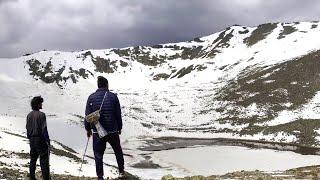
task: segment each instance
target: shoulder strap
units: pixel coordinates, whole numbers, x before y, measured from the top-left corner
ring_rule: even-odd
[[[107,90],[106,92],[100,106],[99,111],[101,111],[102,106],[104,102],[106,96],[108,92]]]

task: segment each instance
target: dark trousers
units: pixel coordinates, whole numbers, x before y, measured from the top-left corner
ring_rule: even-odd
[[[111,146],[115,154],[119,170],[119,172],[123,172],[124,170],[124,163],[123,152],[120,143],[120,139],[118,133],[115,133],[109,134],[105,137],[100,139],[97,133],[93,133],[93,147],[95,159],[96,167],[96,172],[98,177],[103,177],[104,174],[103,169],[103,158],[104,152],[106,148],[106,142],[108,142]]]
[[[40,156],[40,165],[42,173],[42,176],[44,180],[50,180],[49,160],[49,150],[48,146],[46,142],[43,138],[37,137],[33,137],[29,139],[30,143],[30,156],[31,158],[29,168],[30,175],[30,179],[32,180],[36,179],[35,177],[36,163],[39,156]]]

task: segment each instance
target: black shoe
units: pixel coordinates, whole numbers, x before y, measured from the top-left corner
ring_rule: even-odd
[[[120,171],[119,174],[119,178],[124,178],[125,176],[125,172],[124,171]]]
[[[38,180],[34,177],[30,177],[29,175],[29,180]]]
[[[104,180],[104,178],[102,177],[98,177],[98,180]]]

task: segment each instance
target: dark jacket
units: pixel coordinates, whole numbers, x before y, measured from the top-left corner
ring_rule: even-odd
[[[33,137],[38,137],[42,138],[48,142],[50,142],[50,139],[48,134],[47,127],[46,117],[45,113],[38,111],[32,110],[27,116],[26,128],[27,130],[27,136],[29,139]]]
[[[109,133],[113,133],[122,130],[122,125],[121,110],[119,100],[116,94],[113,93],[104,88],[99,88],[93,93],[89,96],[87,101],[85,115],[87,115],[99,109],[106,91],[108,93],[107,94],[101,109],[99,122],[105,130]],[[96,132],[96,128],[92,125],[86,121],[84,121],[85,123],[85,129],[89,132],[92,128],[94,132]]]

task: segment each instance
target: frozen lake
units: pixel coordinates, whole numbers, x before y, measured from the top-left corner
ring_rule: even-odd
[[[229,172],[245,170],[247,171],[258,170],[267,172],[272,171],[285,170],[298,167],[320,164],[320,156],[312,155],[303,155],[288,151],[280,151],[265,149],[250,149],[245,147],[229,146],[207,146],[205,147],[198,147],[177,149],[154,152],[153,159],[157,159],[157,161],[162,162],[173,167],[177,167],[187,175],[202,175],[206,176],[213,175],[221,175]],[[181,176],[181,172],[175,175],[177,176]]]

